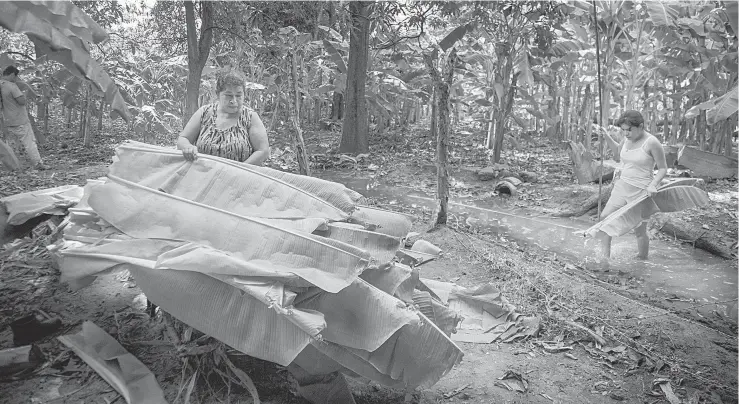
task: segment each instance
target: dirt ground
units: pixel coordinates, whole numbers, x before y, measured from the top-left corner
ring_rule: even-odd
[[[542,319],[538,337],[508,344],[459,344],[465,354],[463,361],[431,388],[414,392],[413,401],[420,403],[458,402],[475,403],[668,403],[664,391],[671,391],[684,403],[737,403],[737,339],[736,324],[723,330],[709,327],[629,295],[594,277],[587,270],[571,265],[535,249],[524,249],[468,228],[455,226],[427,232],[430,212],[421,212],[411,206],[388,207],[417,217],[413,230],[443,249],[443,257],[419,267],[422,277],[474,287],[490,282],[522,313]],[[180,355],[168,338],[161,314],[151,320],[145,313],[145,302],[133,279],[124,272],[101,276],[92,286],[73,292],[62,282],[43,247],[50,232],[39,226],[33,240],[14,252],[0,251],[0,349],[12,346],[12,334],[5,324],[24,313],[37,309],[62,318],[65,327],[54,335],[76,332],[83,321],[89,320],[104,328],[154,372],[170,403],[184,402],[184,389],[193,368],[204,363],[205,358]],[[474,198],[504,198],[504,203],[547,212],[578,204],[592,194],[594,187],[573,184],[570,166],[563,151],[546,142],[522,141],[503,156],[512,169],[536,173],[537,181],[516,197],[500,197],[491,189],[495,181],[480,182],[473,172],[490,164],[486,151],[476,145],[472,129],[453,138],[453,195]],[[402,185],[433,192],[433,149],[422,131],[410,131],[411,135],[392,134],[374,139],[370,155],[355,161],[335,155],[336,133],[308,131],[306,135],[316,175],[334,172],[353,173],[390,185]],[[101,403],[124,402],[107,383],[53,337],[39,343],[47,361],[31,375],[0,380],[0,403]],[[105,175],[115,144],[124,139],[122,134],[99,141],[93,149],[82,149],[80,141],[62,132],[41,149],[54,170],[43,172],[26,171],[16,176],[0,170],[0,196],[65,184],[83,184],[86,179]],[[714,205],[701,211],[680,213],[734,243],[736,238],[736,180],[707,183]],[[305,403],[291,393],[290,383],[283,367],[237,354],[233,359],[254,381],[263,403]],[[211,375],[198,379],[190,403],[251,402],[244,390]],[[404,403],[407,392],[360,381],[349,380],[357,403]],[[272,167],[295,170],[287,139],[275,136]],[[526,393],[508,391],[497,382],[508,370],[518,373],[527,383]],[[543,342],[560,341],[565,352],[550,353]],[[606,345],[598,345],[584,327],[606,340]],[[174,140],[157,139],[161,144]]]

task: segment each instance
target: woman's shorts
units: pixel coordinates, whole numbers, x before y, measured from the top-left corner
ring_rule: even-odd
[[[612,213],[636,199],[646,194],[646,190],[629,184],[620,179],[615,182],[615,184],[610,197],[603,210],[608,211]]]

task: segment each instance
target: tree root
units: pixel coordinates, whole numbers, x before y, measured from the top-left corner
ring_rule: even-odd
[[[597,193],[589,198],[579,207],[575,209],[553,213],[552,216],[559,217],[578,217],[586,214],[593,209],[597,209],[599,200],[601,201],[601,206],[604,206],[610,197],[613,187],[612,183],[606,186],[603,186],[603,191],[600,197]]]

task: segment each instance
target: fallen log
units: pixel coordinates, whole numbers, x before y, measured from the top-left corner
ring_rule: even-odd
[[[595,160],[593,156],[581,143],[570,141],[567,146],[567,152],[573,164],[576,178],[579,184],[585,184],[595,182],[602,176],[604,181],[609,180],[613,178],[614,170],[612,167],[602,166],[599,160]]]
[[[17,373],[21,371],[33,368],[39,364],[43,360],[43,356],[39,348],[34,345],[28,345],[19,347],[6,349],[0,351],[0,375],[9,375]]]
[[[737,254],[727,242],[730,241],[713,234],[696,223],[689,222],[677,217],[665,214],[658,213],[653,216],[653,223],[650,223],[650,227],[658,229],[663,233],[671,237],[693,244],[695,248],[698,248],[727,259],[731,259],[733,254]]]
[[[678,164],[691,170],[694,177],[729,178],[737,176],[737,172],[738,168],[737,159],[713,153],[700,150],[694,147],[683,146],[678,153]]]
[[[601,196],[597,193],[590,197],[581,205],[575,209],[553,213],[552,216],[559,217],[577,217],[582,216],[598,206],[598,201],[601,200],[601,208],[605,207],[605,205],[610,197],[613,187],[612,183],[603,187]]]

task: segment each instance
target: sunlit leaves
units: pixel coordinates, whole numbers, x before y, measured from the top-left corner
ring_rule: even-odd
[[[653,23],[657,26],[674,26],[679,14],[677,9],[661,0],[645,1],[649,15]]]
[[[93,21],[80,17],[72,23],[59,23],[59,19],[64,17],[57,14],[50,9],[45,11],[40,7],[44,2],[33,3],[34,7],[24,9],[13,2],[0,2],[0,26],[14,32],[26,34],[34,44],[37,58],[44,56],[48,59],[58,61],[67,68],[75,75],[85,78],[94,84],[97,89],[105,95],[105,99],[111,106],[111,113],[128,119],[128,113],[127,108],[115,84],[98,62],[91,57],[82,38],[76,35],[73,31],[84,32],[83,28],[87,23],[89,32],[84,34],[97,41],[106,38],[99,31],[105,32]],[[67,3],[67,12],[71,13],[71,3]],[[60,30],[53,21],[58,22],[64,31]],[[78,10],[78,14],[85,14]]]

